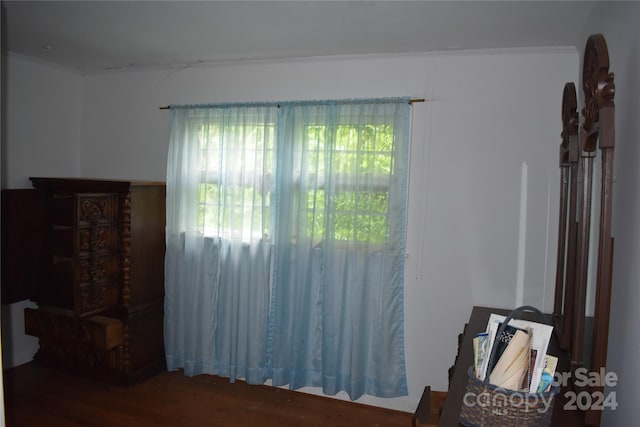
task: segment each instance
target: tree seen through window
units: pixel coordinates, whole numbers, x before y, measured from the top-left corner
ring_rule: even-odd
[[[203,125],[200,132],[201,147],[200,156],[201,171],[207,175],[200,185],[200,206],[199,223],[203,234],[247,240],[271,235],[273,199],[277,191],[293,191],[296,197],[306,201],[305,237],[298,235],[296,239],[307,238],[318,244],[326,239],[365,243],[384,244],[388,238],[389,185],[394,173],[394,130],[391,124],[350,125],[343,124],[329,128],[322,124],[306,125],[298,152],[303,159],[301,172],[289,180],[293,188],[286,190],[273,187],[272,178],[275,174],[274,151],[275,125],[269,126],[250,124],[236,125]]]

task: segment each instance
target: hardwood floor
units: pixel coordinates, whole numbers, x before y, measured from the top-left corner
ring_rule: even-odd
[[[179,372],[163,373],[141,384],[127,388],[99,383],[33,364],[27,364],[4,372],[5,414],[7,427],[20,426],[190,426],[360,426],[411,427],[412,414],[300,393],[267,386],[253,386],[240,381],[231,385],[227,379],[206,375],[189,378]]]

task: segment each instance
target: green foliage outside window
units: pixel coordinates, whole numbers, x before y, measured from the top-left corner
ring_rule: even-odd
[[[293,180],[295,188],[291,189],[298,200],[306,204],[306,237],[318,243],[328,238],[341,241],[381,244],[387,241],[388,233],[387,214],[389,199],[388,185],[393,173],[393,127],[387,124],[371,125],[362,126],[342,125],[330,130],[325,125],[309,125],[300,149],[305,176]],[[242,126],[202,126],[202,165],[207,175],[200,187],[200,223],[205,234],[224,235],[246,239],[251,236],[258,237],[270,234],[272,192],[285,189],[272,189],[263,176],[273,176],[273,153],[274,127]],[[225,167],[236,171],[237,179],[228,179],[232,175],[218,173]],[[229,182],[220,182],[220,176],[226,176]],[[222,135],[235,137],[223,139]]]
[[[343,125],[336,128],[335,141],[331,149],[331,142],[327,140],[327,129],[323,126],[309,126],[308,131],[309,173],[333,177],[337,182],[332,196],[327,201],[324,190],[309,190],[308,195],[307,236],[315,240],[322,240],[329,226],[334,240],[380,243],[386,242],[388,233],[387,216],[389,196],[387,183],[393,173],[393,127],[389,125],[373,125],[359,126]],[[331,158],[330,167],[327,162],[327,155]],[[330,168],[329,174],[325,168]]]

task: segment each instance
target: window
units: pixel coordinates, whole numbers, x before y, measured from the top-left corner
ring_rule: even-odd
[[[203,124],[200,128],[199,142],[200,150],[199,161],[201,177],[199,197],[200,201],[199,218],[199,225],[205,236],[218,236],[245,241],[269,235],[271,212],[271,179],[273,172],[273,155],[275,126],[271,124],[234,124],[229,125]]]
[[[393,142],[394,130],[392,124],[367,124],[361,125],[343,124],[332,128],[325,125],[308,125],[305,132],[306,140],[299,142],[307,179],[301,181],[299,172],[293,177],[295,197],[305,197],[307,201],[305,235],[317,244],[326,238],[363,243],[383,244],[387,241],[388,229],[389,180],[393,173]],[[275,124],[201,124],[199,132],[201,181],[199,222],[202,232],[209,236],[219,236],[246,241],[270,235],[274,157]],[[326,187],[331,179],[334,190],[327,195]],[[302,195],[301,186],[307,187]]]
[[[393,173],[393,126],[389,124],[376,125],[366,124],[362,125],[340,125],[333,129],[318,125],[308,127],[308,168],[311,180],[318,180],[317,185],[307,191],[308,207],[308,221],[307,236],[315,241],[323,239],[326,235],[338,241],[353,241],[361,243],[386,243],[388,234],[387,218],[389,198],[389,178]],[[335,189],[332,196],[327,199],[325,190],[328,160],[328,156],[331,160],[331,166]],[[332,147],[329,141],[335,141]]]

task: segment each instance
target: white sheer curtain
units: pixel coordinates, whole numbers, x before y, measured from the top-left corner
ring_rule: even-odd
[[[270,181],[273,165],[275,107],[245,105],[241,107],[221,106],[217,108],[171,108],[171,135],[167,176],[167,249],[165,263],[165,343],[168,369],[184,368],[186,375],[208,373],[226,376],[232,379],[244,378],[253,383],[263,382],[266,354],[270,275],[271,240],[269,235],[270,207]]]
[[[287,102],[277,105],[215,105],[196,108],[171,108],[172,126],[167,182],[167,229],[165,342],[169,370],[183,367],[188,375],[206,372],[259,383],[272,378],[274,385],[319,386],[329,395],[345,390],[353,400],[364,394],[393,398],[407,393],[404,359],[403,279],[410,106],[407,98],[340,101]]]

